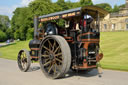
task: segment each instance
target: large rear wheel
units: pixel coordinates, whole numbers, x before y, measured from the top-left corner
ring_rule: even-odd
[[[67,42],[63,37],[54,35],[52,35],[47,37],[46,37],[43,41],[40,48],[41,48],[40,53],[38,54],[40,54],[39,58],[41,69],[46,76],[53,79],[59,78],[64,76],[69,70],[71,63],[71,54],[69,46]]]

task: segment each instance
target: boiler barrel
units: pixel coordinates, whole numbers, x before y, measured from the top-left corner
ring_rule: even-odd
[[[33,48],[39,48],[40,42],[39,40],[35,39],[33,41],[32,39],[29,43],[29,47],[30,49]]]

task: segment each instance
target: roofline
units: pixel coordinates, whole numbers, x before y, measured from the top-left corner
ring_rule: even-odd
[[[109,14],[109,12],[102,8],[97,6],[84,6],[84,8],[83,6],[81,10],[85,9],[89,9],[95,11],[99,11],[97,12],[101,13],[105,15]]]
[[[73,12],[80,11],[82,7],[78,7],[78,8],[71,9],[63,11],[52,13],[47,15],[39,16],[39,18],[45,18],[54,16],[62,14],[70,13]]]
[[[49,14],[47,15],[39,16],[40,21],[42,22],[51,20],[55,20],[63,18],[63,19],[66,18],[72,17],[79,16],[84,12],[87,10],[95,11],[98,12],[101,18],[105,17],[108,13],[107,11],[99,7],[95,6],[83,6],[85,7],[74,8],[76,9],[71,9],[67,10],[54,13]]]

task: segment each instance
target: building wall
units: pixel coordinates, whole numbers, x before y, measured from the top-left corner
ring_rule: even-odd
[[[126,0],[125,8],[120,9],[120,11],[116,13],[112,13],[107,15],[104,19],[102,19],[100,23],[100,27],[101,31],[117,31],[124,30],[128,30],[128,0]]]
[[[101,32],[102,30],[103,32],[106,31],[115,31],[124,30],[128,30],[128,16],[125,16],[121,17],[114,17],[110,18],[110,17],[106,19],[101,20],[100,25]]]

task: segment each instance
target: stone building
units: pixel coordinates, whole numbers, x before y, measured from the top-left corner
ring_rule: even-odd
[[[128,30],[128,0],[126,0],[126,3],[125,8],[119,9],[121,10],[117,13],[111,13],[106,16],[101,22],[100,25],[101,23],[101,31],[104,31],[102,32],[107,31],[115,31]]]

